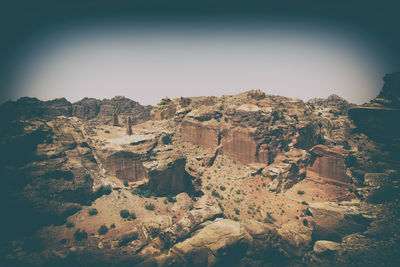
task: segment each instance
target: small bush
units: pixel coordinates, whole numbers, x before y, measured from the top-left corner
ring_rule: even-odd
[[[226,187],[224,186],[220,186],[221,191],[225,191],[226,189]]]
[[[107,186],[102,185],[99,190],[99,194],[102,195],[110,195],[112,191],[111,185],[105,185]]]
[[[66,225],[67,228],[73,228],[75,226],[74,223],[70,222],[67,222]]]
[[[302,201],[301,204],[305,205],[309,205],[308,202],[304,201]]]
[[[149,198],[153,196],[153,197],[157,197],[157,194],[156,193],[149,190],[145,190],[138,188],[136,188],[131,191],[132,194],[147,198]]]
[[[214,188],[212,191],[212,196],[216,197],[222,200],[223,199],[223,195],[222,197]]]
[[[234,211],[236,215],[240,215],[240,210],[236,208],[234,208]]]
[[[130,212],[128,210],[124,209],[122,210],[120,210],[120,216],[123,218],[128,218],[130,216]]]
[[[123,185],[127,187],[128,185],[129,187],[129,184],[127,180],[124,180],[123,183]]]
[[[172,139],[170,135],[166,135],[162,137],[162,141],[164,145],[165,144],[166,145],[171,143],[172,141]]]
[[[146,205],[145,204],[145,208],[148,210],[154,210],[155,208],[155,206],[151,203]]]
[[[109,130],[105,130],[105,133],[110,133],[110,131]]]
[[[193,210],[194,209],[194,205],[193,204],[189,206],[189,210]]]
[[[105,235],[108,231],[109,230],[107,226],[103,225],[101,225],[98,231],[99,235]]]
[[[277,219],[273,218],[270,212],[267,212],[266,215],[265,219],[264,217],[264,222],[266,223],[273,224],[276,220]]]
[[[129,216],[129,218],[133,220],[137,218],[135,213],[133,212],[131,212]]]
[[[211,188],[208,184],[205,188],[207,189],[205,190],[211,190]]]
[[[110,229],[112,229],[116,228],[115,224],[114,223],[110,225]]]
[[[88,210],[88,214],[91,216],[97,215],[98,214],[98,210],[96,208],[92,208]]]
[[[167,199],[170,203],[174,203],[177,202],[176,198],[170,195],[169,196],[168,194]]]
[[[297,193],[298,195],[302,195],[306,193],[305,192],[301,190],[298,190]]]
[[[87,239],[88,235],[86,231],[84,230],[80,231],[82,230],[79,229],[78,228],[74,234],[74,236],[75,240],[80,241],[86,239]]]

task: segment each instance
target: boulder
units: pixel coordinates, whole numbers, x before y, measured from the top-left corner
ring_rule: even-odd
[[[311,203],[307,210],[312,216],[311,220],[313,228],[313,240],[320,240],[320,239],[332,241],[341,241],[341,238],[352,233],[361,232],[366,230],[370,223],[370,218],[363,215],[360,211],[357,206],[350,202],[343,202],[339,204],[328,202],[322,203]]]
[[[324,254],[332,252],[334,252],[340,249],[340,243],[335,242],[331,241],[324,240],[320,240],[316,242],[315,243],[313,249],[314,253],[319,255],[320,254]]]
[[[164,258],[160,265],[163,266],[177,265],[182,266],[209,266],[217,264],[224,264],[220,261],[226,260],[234,264],[234,259],[238,258],[246,252],[248,245],[251,240],[251,237],[242,225],[238,222],[226,219],[218,219],[200,230],[191,237],[173,246],[170,251],[167,258]]]

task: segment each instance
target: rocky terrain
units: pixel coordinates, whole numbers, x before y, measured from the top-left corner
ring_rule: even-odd
[[[1,221],[1,241],[0,260],[6,266],[314,266],[400,266],[399,207],[400,138],[399,132],[400,73],[385,75],[385,85],[377,98],[361,106],[353,105],[336,95],[308,101],[266,94],[258,90],[220,97],[164,98],[154,107],[144,107],[124,97],[116,97],[110,100],[85,99],[72,104],[64,99],[43,102],[33,98],[25,98],[0,105],[1,118],[0,169],[2,174],[1,203],[4,216]]]

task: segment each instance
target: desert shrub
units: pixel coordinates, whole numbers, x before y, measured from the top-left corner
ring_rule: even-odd
[[[162,137],[162,141],[164,145],[165,143],[166,145],[171,143],[172,141],[172,139],[170,135],[166,135]]]
[[[236,208],[234,208],[234,211],[236,215],[240,215],[240,210]]]
[[[74,234],[74,236],[75,240],[80,241],[86,239],[87,239],[88,235],[86,231],[84,230],[80,231],[82,230],[79,229],[78,228]]]
[[[75,226],[74,223],[70,222],[67,222],[66,225],[67,228],[73,228]]]
[[[110,225],[110,229],[112,229],[116,228],[115,224],[114,223]]]
[[[100,196],[104,195],[108,195],[111,194],[112,190],[112,189],[111,185],[105,185],[107,186],[102,185],[99,190],[98,192]]]
[[[226,189],[226,187],[224,186],[220,186],[220,189],[223,191],[227,190]]]
[[[123,183],[123,185],[127,187],[128,185],[129,187],[129,184],[127,180],[124,180]]]
[[[101,235],[105,235],[108,231],[109,230],[107,226],[103,225],[101,225],[98,231],[98,234]]]
[[[153,196],[153,197],[157,197],[157,194],[156,193],[151,191],[152,190],[146,190],[138,188],[134,188],[131,192],[132,194],[147,198],[149,198]]]
[[[302,201],[301,204],[305,205],[309,205],[308,202],[304,201]]]
[[[110,133],[110,131],[109,130],[105,130],[105,133]]]
[[[120,216],[123,218],[128,218],[130,216],[130,212],[128,210],[124,209],[122,210],[120,210]]]
[[[308,226],[308,220],[307,219],[303,219],[303,224],[304,226]]]
[[[87,142],[83,142],[79,144],[81,145],[79,146],[84,147],[89,147],[88,143]]]
[[[297,193],[298,195],[302,195],[306,193],[302,190],[298,190]]]
[[[348,156],[347,158],[346,156],[345,163],[347,167],[352,167],[357,165],[357,159],[354,155],[350,153]]]
[[[137,218],[135,213],[133,212],[132,211],[129,215],[129,218],[133,220]]]
[[[168,195],[167,198],[168,202],[173,203],[177,202],[176,198],[174,196]]]
[[[88,210],[88,214],[91,216],[97,215],[98,214],[98,210],[95,208],[91,208]]]
[[[267,223],[272,224],[276,221],[275,217],[274,219],[270,212],[267,212],[266,215],[265,219],[264,217],[264,222]]]
[[[145,208],[148,210],[154,210],[155,208],[154,204],[150,203],[150,204],[145,205]]]
[[[194,205],[193,204],[189,206],[189,210],[193,210],[194,209]]]
[[[135,232],[127,234],[122,237],[122,241],[121,239],[118,244],[119,247],[127,245],[128,243],[134,240],[137,240],[139,236],[137,232]]]
[[[207,189],[205,190],[211,190],[211,188],[208,184],[205,188]]]
[[[214,188],[212,191],[212,196],[216,197],[222,200],[223,199],[223,195],[222,197]]]
[[[222,212],[224,212],[225,209],[224,208],[220,202],[218,202],[218,205]]]

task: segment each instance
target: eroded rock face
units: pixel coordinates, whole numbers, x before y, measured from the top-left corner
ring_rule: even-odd
[[[171,195],[176,194],[182,192],[193,192],[192,178],[185,170],[186,159],[177,155],[171,160],[159,161],[157,166],[149,169],[147,174],[149,179],[148,186],[150,189],[160,195]]]
[[[118,178],[122,180],[126,180],[132,182],[142,180],[147,178],[147,172],[146,168],[142,165],[142,157],[140,154],[136,154],[132,152],[126,151],[120,151],[108,156],[105,160],[105,167],[109,174],[113,175]]]
[[[181,133],[183,138],[205,148],[217,148],[219,141],[219,131],[220,133],[219,125],[216,121],[206,122],[202,122],[191,120],[184,120],[181,125]]]
[[[351,203],[344,203],[340,205],[335,203],[311,203],[307,210],[312,214],[313,232],[313,240],[319,240],[340,241],[341,238],[352,233],[365,231],[370,222],[370,219],[362,214],[356,206]]]
[[[347,150],[339,148],[329,148],[322,145],[318,145],[313,147],[310,151],[312,156],[310,165],[307,169],[308,172],[312,172],[316,173],[320,177],[329,178],[345,182],[350,182],[350,179],[346,173],[345,159],[349,152]]]
[[[246,129],[239,127],[237,127],[232,129],[223,131],[221,141],[222,139],[223,153],[229,156],[239,162],[247,164],[248,163],[268,163],[268,151],[265,147],[265,145],[259,144],[256,140],[256,129]]]
[[[3,209],[9,216],[2,221],[7,225],[0,229],[6,230],[8,235],[17,235],[13,232],[16,228],[20,234],[24,234],[41,226],[54,223],[62,223],[64,219],[79,210],[83,204],[90,203],[94,196],[94,186],[98,181],[100,175],[92,149],[88,144],[82,125],[77,119],[61,117],[47,123],[43,121],[17,122],[20,132],[15,136],[2,136],[1,145],[1,162],[0,166],[4,185],[1,194]],[[29,225],[24,224],[29,216]],[[9,205],[4,203],[14,203]]]
[[[164,98],[159,102],[157,106],[152,109],[150,113],[150,118],[153,120],[164,120],[172,118],[175,116],[176,109],[176,105],[168,98]]]
[[[349,110],[349,118],[353,120],[359,131],[363,132],[373,139],[382,142],[393,142],[399,152],[400,150],[399,146],[400,140],[400,126],[397,122],[400,115],[400,72],[396,73],[388,74],[383,78],[384,82],[384,85],[378,97],[363,105],[355,107]]]
[[[146,121],[150,119],[150,114],[151,106],[143,106],[136,102],[127,98],[121,96],[117,96],[111,99],[106,99],[100,100],[92,98],[85,98],[75,103],[71,103],[64,98],[59,98],[48,101],[41,101],[36,98],[32,98],[24,97],[14,102],[10,101],[0,106],[0,114],[12,112],[12,119],[20,118],[21,119],[38,118],[48,120],[54,119],[58,116],[76,117],[86,121],[93,120],[94,123],[107,124],[111,124],[114,111],[115,112],[124,118],[130,115],[134,124]]]

